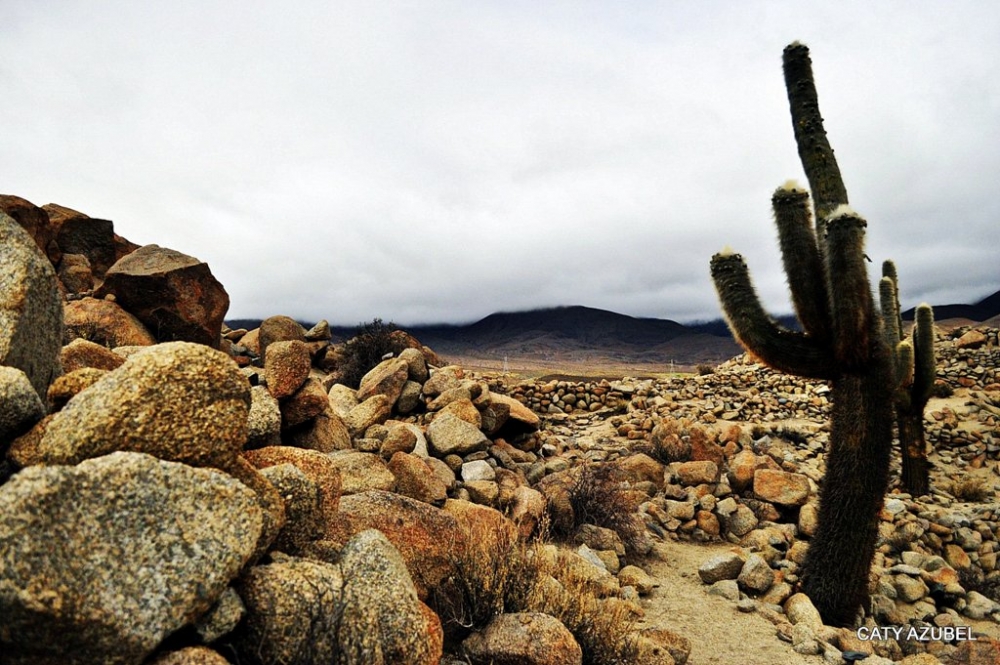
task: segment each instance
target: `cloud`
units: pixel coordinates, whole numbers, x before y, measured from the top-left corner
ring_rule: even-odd
[[[811,46],[824,116],[855,208],[869,220],[869,256],[898,262],[904,307],[939,297],[969,302],[998,288],[993,249],[1000,240],[995,189],[1000,133],[1000,9],[980,3],[862,2],[634,3],[296,3],[293,8],[263,2],[93,3],[65,0],[44,7],[17,2],[0,28],[0,81],[8,100],[0,109],[0,179],[6,191],[41,204],[52,201],[115,221],[117,231],[137,242],[173,247],[207,261],[231,294],[230,316],[291,315],[351,324],[377,317],[404,323],[474,320],[495,311],[580,303],[630,314],[687,320],[718,317],[718,305],[708,275],[708,258],[725,244],[746,255],[762,297],[774,312],[790,310],[769,208],[770,192],[788,178],[801,178],[780,71],[781,48],[797,38]]]

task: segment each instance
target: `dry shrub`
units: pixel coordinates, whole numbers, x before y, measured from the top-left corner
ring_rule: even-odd
[[[967,477],[951,482],[951,493],[958,501],[973,502],[982,502],[991,497],[993,493],[987,482],[983,478],[971,477]]]
[[[705,364],[698,364],[696,368],[699,376],[705,376],[713,374],[715,371],[715,367],[711,365]]]
[[[472,521],[468,533],[467,546],[450,555],[457,574],[432,597],[431,605],[439,615],[446,632],[459,639],[473,630],[483,629],[497,614],[519,611],[513,607],[522,606],[533,590],[539,574],[532,544],[518,541],[516,528],[490,529],[485,522]]]
[[[691,445],[689,440],[686,436],[680,421],[673,419],[663,419],[651,432],[652,457],[664,464],[669,464],[675,462],[681,462],[690,460],[691,454]]]
[[[527,603],[523,610],[540,611],[559,619],[570,631],[582,649],[584,665],[623,665],[635,663],[638,652],[638,634],[636,630],[636,618],[629,605],[617,598],[601,599],[595,596],[588,579],[576,573],[572,567],[556,563],[554,569],[549,567],[540,576],[533,592],[526,597]],[[566,561],[557,557],[557,563]]]
[[[637,517],[637,504],[633,496],[614,476],[614,467],[608,464],[595,463],[582,466],[575,480],[567,489],[569,503],[572,509],[573,523],[571,529],[557,529],[557,535],[569,537],[583,524],[590,524],[610,529],[618,534],[628,551],[636,551],[642,543],[644,525]],[[553,528],[558,526],[553,518]]]
[[[406,346],[402,340],[392,334],[398,328],[391,322],[385,323],[379,318],[375,318],[372,322],[360,325],[352,338],[347,341],[340,350],[341,361],[337,368],[338,382],[355,389],[359,387],[361,379],[388,354],[398,355]]]

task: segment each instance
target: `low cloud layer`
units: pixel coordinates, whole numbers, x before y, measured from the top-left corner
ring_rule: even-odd
[[[776,313],[790,310],[769,209],[770,193],[788,178],[803,179],[792,135],[780,65],[782,47],[797,39],[811,47],[823,113],[854,207],[869,220],[868,252],[875,271],[885,257],[898,262],[904,308],[920,302],[972,302],[1000,288],[997,180],[1000,169],[1000,8],[986,3],[656,3],[300,2],[291,9],[264,2],[93,3],[11,3],[0,26],[1,190],[41,204],[54,202],[115,221],[117,231],[135,242],[166,245],[206,260],[231,294],[231,318],[284,314],[351,325],[377,317],[402,323],[472,321],[495,311],[573,304],[684,321],[719,317],[708,273],[708,258],[726,244],[745,255],[765,302]]]

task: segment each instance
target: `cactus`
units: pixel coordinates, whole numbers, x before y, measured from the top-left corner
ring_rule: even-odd
[[[879,291],[884,333],[894,366],[894,402],[901,459],[901,483],[903,488],[915,496],[929,494],[929,470],[923,422],[924,410],[932,392],[936,373],[934,346],[933,311],[930,305],[922,304],[917,307],[911,338],[907,339],[903,334],[898,295],[898,280],[894,262],[886,260],[883,265]]]
[[[769,366],[783,372],[830,381],[832,388],[831,426],[826,475],[822,483],[817,530],[811,542],[802,575],[803,587],[828,625],[852,625],[867,595],[867,586],[878,533],[878,516],[888,482],[892,432],[892,363],[868,280],[863,244],[866,222],[847,206],[847,194],[820,116],[808,49],[797,42],[784,49],[784,74],[797,146],[817,211],[813,225],[807,191],[789,183],[775,191],[772,202],[784,267],[801,332],[784,329],[765,313],[751,283],[743,257],[729,251],[712,256],[711,272],[728,324],[742,345]]]

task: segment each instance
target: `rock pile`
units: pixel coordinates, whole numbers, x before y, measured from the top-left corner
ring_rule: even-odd
[[[252,663],[438,663],[446,650],[475,662],[580,663],[596,633],[590,616],[619,617],[625,629],[642,611],[636,599],[656,584],[626,560],[619,534],[593,525],[581,530],[579,550],[560,552],[525,544],[546,521],[546,495],[531,485],[559,469],[547,463],[537,414],[459,367],[445,365],[417,343],[369,371],[355,390],[335,382],[342,350],[332,345],[325,325],[307,331],[287,317],[271,317],[255,331],[231,331],[220,323],[226,294],[203,263],[155,245],[138,248],[114,234],[112,224],[55,205],[41,208],[7,196],[0,231],[20,253],[6,257],[18,269],[0,284],[0,303],[10,303],[1,329],[0,442],[5,468],[0,480],[0,663],[123,663],[222,662],[225,656]],[[684,662],[689,646],[683,638],[659,626],[621,641],[642,646],[634,662],[664,662],[662,645],[669,641],[674,662]],[[532,563],[504,585],[525,584],[518,606],[487,584],[515,561]],[[472,632],[464,621],[470,598],[483,599],[484,589],[495,595]],[[23,307],[25,292],[43,308]]]

